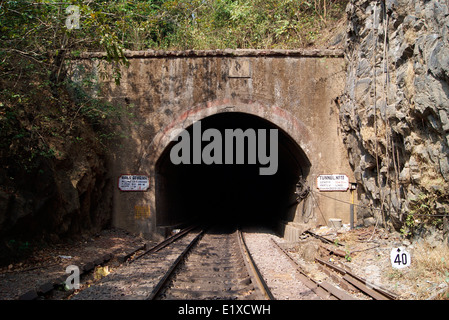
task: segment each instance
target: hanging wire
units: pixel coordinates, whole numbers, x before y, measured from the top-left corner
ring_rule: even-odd
[[[314,196],[314,193],[316,193],[312,191],[311,193],[312,197],[314,200],[316,204],[323,219],[326,223],[327,223],[327,222],[326,218],[325,218],[323,213],[320,207],[318,202]]]
[[[299,203],[303,202],[302,205],[302,217],[306,223],[312,218],[313,214],[313,210],[309,210],[309,214],[307,215],[306,216],[307,212],[308,197],[310,194],[311,189],[309,185],[308,187],[306,179],[304,179],[302,175],[301,175],[296,185],[296,192],[295,190],[296,198],[296,202]]]
[[[311,190],[309,186],[306,185],[306,181],[301,175],[296,185],[296,189],[295,193],[296,195],[296,199],[298,203],[307,198]]]

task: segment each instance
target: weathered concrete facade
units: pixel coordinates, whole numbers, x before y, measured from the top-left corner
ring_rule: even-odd
[[[123,134],[120,148],[115,149],[110,175],[116,179],[122,174],[144,174],[150,176],[150,189],[145,192],[123,192],[115,187],[113,216],[115,226],[146,235],[157,235],[159,216],[165,213],[158,211],[157,198],[160,181],[156,167],[159,159],[169,144],[174,133],[191,126],[193,122],[221,113],[240,113],[249,114],[267,120],[281,130],[298,145],[306,159],[301,160],[307,168],[307,184],[316,192],[316,177],[320,174],[345,174],[353,181],[353,174],[348,161],[347,152],[342,142],[339,125],[339,110],[336,100],[343,92],[345,84],[344,61],[340,52],[303,50],[287,51],[227,50],[221,51],[159,52],[128,52],[129,68],[123,69],[121,82],[118,87],[113,81],[102,83],[101,93],[104,98],[116,104],[127,105],[132,116],[124,117],[119,129]],[[301,204],[297,206],[296,213],[288,223],[287,232],[296,224],[308,222],[314,224],[326,224],[329,218],[341,218],[345,224],[349,222],[349,206],[345,203],[332,200],[315,192],[307,201],[304,211]],[[351,200],[350,192],[333,192],[324,195],[347,202]],[[93,71],[98,67],[97,62],[92,62]]]

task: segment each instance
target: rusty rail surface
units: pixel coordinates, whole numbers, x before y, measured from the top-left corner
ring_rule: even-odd
[[[395,300],[399,299],[398,296],[391,292],[386,289],[374,284],[369,283],[369,286],[366,280],[354,274],[349,271],[327,262],[319,258],[315,258],[315,262],[316,261],[328,268],[336,272],[342,276],[341,279],[336,280],[341,283],[343,281],[348,284],[353,288],[357,289],[361,292],[375,300]],[[339,243],[335,243],[331,240],[312,232],[308,230],[304,232],[320,240],[325,243],[334,245],[343,246],[343,244]],[[345,252],[338,249],[335,249],[322,246],[326,250],[330,251],[330,253],[341,257],[345,257]]]
[[[241,249],[242,253],[246,256],[248,262],[247,266],[250,270],[252,274],[253,279],[257,284],[263,296],[268,300],[276,300],[272,293],[259,270],[253,258],[250,253],[241,230],[238,230],[239,244],[241,245]]]
[[[334,271],[342,275],[343,279],[361,291],[365,294],[371,297],[376,300],[397,300],[398,296],[391,292],[386,289],[374,284],[368,284],[367,280],[360,277],[349,271],[327,262],[319,258],[315,258],[315,262],[316,261]]]
[[[340,246],[344,246],[343,244],[338,242],[336,243],[333,241],[329,239],[315,233],[309,230],[307,230],[303,232],[307,234],[308,234],[326,243],[335,245]]]
[[[192,225],[169,237],[165,239],[151,248],[147,250],[133,259],[128,262],[131,263],[136,261],[142,257],[148,254],[155,252],[157,252],[172,243],[181,238],[199,226],[197,225]]]
[[[307,275],[303,269],[290,254],[283,249],[275,240],[271,239],[275,245],[277,249],[281,252],[289,259],[291,263],[295,268],[298,273],[299,279],[310,289],[314,292],[321,298],[327,300],[358,300],[354,297],[353,297],[344,291],[336,287],[325,281],[319,282],[313,279]]]
[[[193,247],[203,235],[205,231],[206,230],[203,230],[199,232],[199,233],[186,247],[184,250],[178,257],[170,267],[169,269],[162,278],[159,282],[153,289],[152,293],[150,295],[147,299],[148,300],[154,300],[162,291],[164,287],[168,283],[169,279],[173,274],[175,270],[181,262]]]
[[[364,279],[349,271],[327,262],[321,259],[315,257],[315,261],[337,273],[340,276],[333,279],[343,287],[348,287],[359,291],[375,300],[397,300],[398,296],[384,288],[374,284],[369,283]],[[315,281],[305,274],[300,265],[277,243],[272,238],[272,241],[276,244],[277,248],[283,252],[291,261],[294,265],[299,273],[304,277],[304,283],[313,290],[320,296],[324,298],[330,298],[325,295],[329,294],[332,297],[340,299],[355,299],[355,298],[340,292],[341,290],[325,282],[319,283]],[[306,233],[328,244],[335,244],[331,240],[307,230]],[[341,250],[335,249],[324,248],[339,256],[345,256],[344,253],[340,253]],[[323,293],[318,287],[323,289],[328,293]],[[343,244],[337,243],[339,245]]]

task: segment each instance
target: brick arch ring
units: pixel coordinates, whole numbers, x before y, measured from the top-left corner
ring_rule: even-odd
[[[187,128],[195,122],[216,114],[227,112],[239,112],[253,115],[269,121],[282,130],[295,141],[298,146],[304,153],[311,167],[316,155],[310,133],[308,128],[290,112],[277,106],[268,106],[258,102],[246,102],[235,100],[226,99],[212,101],[192,108],[185,111],[157,133],[142,158],[139,169],[146,168],[150,168],[154,170],[156,163],[166,148],[175,137],[183,130]]]

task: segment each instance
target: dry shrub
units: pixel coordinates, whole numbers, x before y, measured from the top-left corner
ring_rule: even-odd
[[[418,299],[424,299],[431,298],[436,299],[440,298],[449,299],[449,246],[443,243],[435,244],[425,240],[422,240],[415,243],[413,251],[411,253],[411,263],[410,272],[405,273],[404,276],[405,280],[416,283],[416,294]]]
[[[446,244],[440,243],[436,245],[432,245],[427,241],[421,241],[417,242],[413,251],[414,255],[415,268],[423,273],[423,274],[429,272],[438,274],[444,276],[449,272],[449,248]]]

